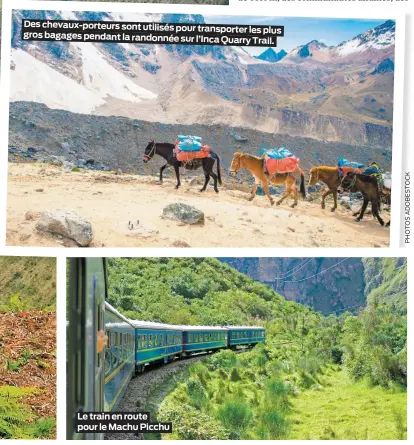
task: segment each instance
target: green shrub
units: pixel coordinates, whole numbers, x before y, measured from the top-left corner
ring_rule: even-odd
[[[270,406],[263,411],[261,419],[261,434],[265,433],[265,437],[262,439],[277,440],[284,439],[288,437],[290,429],[290,423],[283,414],[277,407],[270,407]]]
[[[221,423],[204,413],[199,411],[192,407],[184,405],[179,405],[168,402],[165,400],[161,405],[156,419],[161,422],[171,422],[173,425],[173,434],[168,438],[173,438],[179,440],[228,440],[231,434],[223,427]]]
[[[238,360],[237,354],[230,350],[221,350],[213,355],[212,357],[208,359],[207,363],[208,369],[212,371],[219,369],[224,369],[229,370],[237,364]]]
[[[252,419],[252,413],[247,403],[241,400],[233,399],[225,401],[223,405],[219,409],[217,414],[219,419],[226,429],[232,431],[231,438],[234,439],[240,439],[248,426]]]
[[[208,397],[205,389],[199,380],[194,378],[190,377],[187,383],[187,388],[190,404],[195,408],[200,410],[207,405],[208,401]]]

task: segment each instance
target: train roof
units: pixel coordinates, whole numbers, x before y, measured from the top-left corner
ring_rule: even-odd
[[[262,326],[225,326],[229,329],[266,329]]]
[[[180,326],[172,325],[161,323],[148,321],[134,320],[129,320],[130,323],[136,328],[157,329],[181,331],[182,330]]]
[[[225,327],[221,326],[205,326],[181,325],[180,328],[185,331],[225,331],[229,330]]]
[[[126,322],[131,325],[132,325],[131,320],[130,320],[121,314],[113,307],[107,302],[105,300],[105,309],[108,310],[116,315],[120,318],[125,322]]]

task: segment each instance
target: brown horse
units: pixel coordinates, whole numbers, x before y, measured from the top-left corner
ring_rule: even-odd
[[[339,174],[338,167],[320,166],[318,167],[312,167],[310,171],[310,176],[308,186],[308,192],[309,188],[315,185],[320,181],[326,184],[328,188],[323,194],[321,204],[322,209],[325,209],[325,199],[328,195],[333,194],[334,202],[334,207],[330,209],[333,213],[337,207],[337,199],[338,189],[341,184],[341,178]],[[358,191],[354,188],[349,191],[354,193]]]
[[[230,173],[236,173],[244,168],[250,171],[256,181],[251,192],[250,201],[254,199],[259,184],[261,183],[265,193],[273,206],[274,201],[269,192],[269,183],[273,185],[285,185],[285,193],[276,203],[276,205],[280,205],[289,195],[294,197],[294,202],[291,206],[292,208],[296,206],[298,202],[297,180],[299,175],[301,176],[300,189],[301,196],[306,197],[306,192],[304,182],[304,173],[298,166],[294,172],[282,174],[270,175],[265,172],[264,158],[238,152],[235,152],[230,169]]]

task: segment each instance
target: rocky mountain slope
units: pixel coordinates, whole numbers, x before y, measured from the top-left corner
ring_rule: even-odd
[[[301,160],[301,166],[306,171],[313,165],[325,164],[334,165],[345,152],[349,158],[365,164],[371,158],[375,158],[384,169],[391,169],[391,151],[374,147],[381,138],[391,138],[391,133],[378,133],[366,126],[369,136],[369,144],[356,128],[353,136],[358,146],[336,142],[322,142],[310,138],[294,137],[283,134],[268,134],[255,130],[243,128],[230,128],[225,125],[190,125],[166,124],[130,119],[123,117],[110,117],[73,113],[61,110],[52,110],[44,105],[31,102],[13,102],[10,107],[9,146],[10,160],[15,155],[22,155],[27,158],[48,161],[51,155],[63,156],[74,164],[91,159],[95,164],[113,170],[120,168],[123,172],[157,173],[163,159],[157,156],[151,162],[144,166],[142,158],[145,148],[151,139],[161,142],[173,142],[178,134],[196,134],[202,137],[220,156],[225,169],[229,168],[234,152],[239,150],[259,154],[261,148],[288,146]]]
[[[219,259],[256,280],[269,285],[287,299],[308,305],[325,314],[334,313],[338,314],[348,310],[354,312],[368,304],[385,303],[399,311],[406,310],[407,286],[407,270],[406,259],[398,258],[348,258],[344,262],[344,258],[221,258]]]
[[[390,21],[334,48],[313,41],[290,52],[275,63],[273,54],[268,49],[267,56],[255,58],[241,48],[214,46],[121,44],[113,43],[21,42],[21,21],[22,17],[97,20],[182,22],[203,23],[209,20],[200,15],[161,14],[79,13],[44,11],[15,11],[13,18],[11,93],[11,101],[30,101],[43,103],[51,108],[96,115],[120,116],[168,124],[200,124],[250,128],[269,133],[285,134],[332,142],[342,142],[354,145],[368,145],[389,149],[391,145],[393,94],[393,79],[394,41],[395,23]],[[375,138],[374,133],[387,136]]]

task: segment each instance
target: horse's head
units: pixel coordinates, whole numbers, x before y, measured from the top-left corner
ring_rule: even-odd
[[[229,174],[235,174],[239,171],[241,170],[241,159],[242,153],[240,152],[235,152],[233,157],[229,172],[231,173]]]
[[[153,141],[149,142],[145,150],[144,155],[143,162],[146,163],[152,158],[155,152],[156,148],[156,143],[154,139]]]
[[[312,187],[318,183],[319,181],[319,172],[318,167],[312,167],[310,171],[310,175],[309,179],[308,188]]]
[[[339,187],[341,191],[349,190],[355,185],[357,177],[357,174],[354,172],[348,172],[343,178]]]

